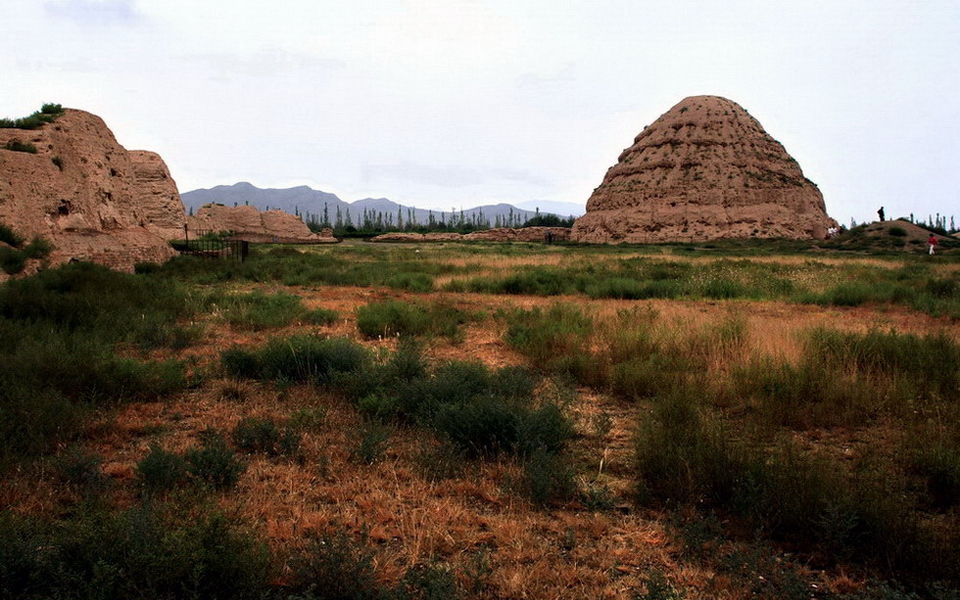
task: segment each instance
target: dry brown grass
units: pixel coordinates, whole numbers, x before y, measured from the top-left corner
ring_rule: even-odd
[[[658,514],[638,510],[630,503],[632,435],[641,408],[580,388],[570,410],[580,434],[572,450],[581,465],[580,479],[600,481],[615,493],[616,509],[594,513],[575,502],[541,511],[511,489],[519,468],[512,459],[471,463],[462,477],[433,482],[418,470],[418,457],[429,440],[417,429],[396,428],[383,461],[364,466],[349,458],[362,420],[350,405],[322,391],[304,385],[280,390],[272,385],[214,379],[168,402],[129,404],[90,426],[85,445],[105,457],[104,471],[114,483],[108,492],[120,506],[136,499],[134,467],[154,442],[169,450],[182,451],[196,444],[200,432],[210,427],[229,432],[242,417],[265,416],[283,419],[301,407],[324,406],[327,414],[321,426],[304,434],[300,459],[247,456],[248,467],[235,491],[216,497],[225,511],[253,522],[281,555],[302,545],[309,533],[343,528],[360,538],[364,531],[375,550],[377,572],[385,580],[396,581],[409,566],[437,559],[466,574],[485,556],[492,569],[483,598],[630,598],[650,568],[665,570],[678,585],[717,590],[722,597],[743,598],[744,591],[729,588],[709,569],[676,562],[674,547]],[[658,312],[658,322],[692,330],[732,317],[744,320],[747,330],[746,348],[766,354],[796,357],[799,332],[821,325],[858,331],[879,327],[922,333],[944,330],[960,339],[960,326],[904,310],[843,309],[769,302],[630,301],[443,293],[442,298],[467,311],[492,313],[498,309],[541,307],[558,301],[575,303],[601,321],[611,321],[622,309],[645,305]],[[234,344],[257,345],[274,336],[313,331],[353,337],[365,345],[393,347],[395,340],[363,340],[357,333],[353,310],[366,303],[387,298],[413,298],[419,295],[383,289],[325,287],[318,289],[282,288],[303,297],[306,307],[335,309],[342,317],[335,325],[323,327],[295,324],[277,331],[235,331],[214,316],[205,317],[206,332],[199,344],[180,353],[205,365],[216,361],[220,351]],[[503,339],[503,323],[489,317],[467,327],[463,341],[436,340],[427,352],[434,359],[473,359],[495,367],[525,362]],[[0,488],[0,506],[27,513],[54,513],[71,499],[49,477],[14,472]],[[504,270],[520,264],[559,264],[563,257],[549,254],[493,262]],[[858,582],[842,573],[835,579],[839,588],[854,589]],[[845,440],[822,439],[818,442],[838,447],[850,442],[849,432],[837,432]],[[598,415],[607,415],[609,429],[597,431]],[[721,370],[724,365],[717,361],[710,369]]]

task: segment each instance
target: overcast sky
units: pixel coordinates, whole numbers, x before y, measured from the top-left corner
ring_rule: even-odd
[[[781,142],[823,192],[829,213],[842,222],[872,218],[881,204],[890,216],[960,211],[960,1],[769,1],[471,0],[275,0],[271,2],[195,0],[0,0],[4,33],[0,38],[0,116],[23,116],[49,100],[100,114],[125,147],[155,150],[164,157],[182,191],[245,180],[266,188],[306,184],[350,200],[370,196],[441,209],[493,202],[558,201],[583,203],[636,133],[684,97],[699,94],[723,95],[743,105]]]

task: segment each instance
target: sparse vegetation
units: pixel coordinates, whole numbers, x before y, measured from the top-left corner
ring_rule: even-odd
[[[931,259],[877,254],[846,255],[773,241],[616,248],[481,244],[411,247],[345,243],[336,247],[256,249],[249,263],[181,260],[138,268],[134,276],[76,263],[0,285],[0,429],[5,503],[0,509],[0,597],[91,597],[96,592],[144,597],[357,598],[636,597],[947,598],[960,580],[960,441],[955,394],[960,385],[960,355],[955,320],[960,284],[950,251]],[[0,239],[19,252],[29,244],[0,227]]]
[[[37,129],[47,123],[51,123],[65,112],[60,104],[47,103],[42,105],[41,109],[26,117],[14,119],[4,118],[0,118],[0,129],[6,128],[10,128],[30,130]]]
[[[432,304],[412,303],[394,300],[370,303],[357,309],[357,327],[363,335],[371,338],[410,335],[415,336],[432,335],[453,338],[457,337],[460,326],[468,321],[469,316],[451,305],[438,302]]]
[[[37,150],[36,146],[28,142],[23,142],[15,139],[7,142],[3,148],[10,151],[36,154]]]

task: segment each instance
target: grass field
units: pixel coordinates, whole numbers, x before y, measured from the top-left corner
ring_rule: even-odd
[[[732,598],[957,598],[960,562],[960,258],[865,250],[845,251],[782,242],[612,247],[475,244],[381,245],[354,242],[322,247],[257,247],[245,264],[185,258],[129,276],[78,263],[0,286],[0,431],[5,442],[0,453],[0,598],[186,597],[317,598]]]

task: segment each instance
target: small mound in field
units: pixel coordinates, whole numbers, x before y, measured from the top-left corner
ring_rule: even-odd
[[[858,226],[829,241],[827,245],[849,249],[861,248],[865,250],[890,249],[900,249],[908,251],[927,252],[927,239],[932,233],[939,243],[937,253],[960,249],[960,241],[954,237],[937,234],[930,231],[905,219],[897,219],[892,221],[875,222]]]

